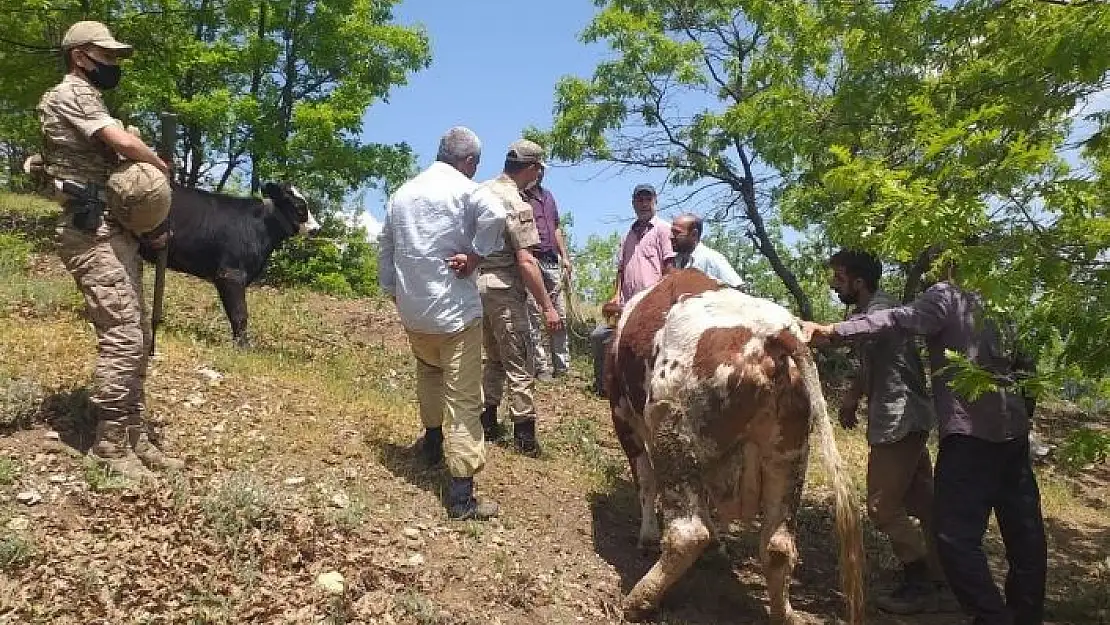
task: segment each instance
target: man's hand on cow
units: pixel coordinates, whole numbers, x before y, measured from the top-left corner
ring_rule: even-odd
[[[835,334],[835,330],[833,325],[823,325],[808,321],[802,321],[802,332],[805,342],[814,346],[828,345]]]
[[[557,310],[553,307],[548,307],[544,312],[545,321],[548,331],[553,333],[562,330],[563,326],[563,322]]]

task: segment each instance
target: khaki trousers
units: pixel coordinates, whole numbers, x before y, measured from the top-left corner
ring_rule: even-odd
[[[444,454],[447,467],[452,477],[470,477],[481,471],[485,464],[484,435],[480,420],[482,406],[481,385],[482,326],[480,320],[475,320],[460,331],[448,334],[433,334],[408,331],[408,338],[416,360],[417,392],[421,419],[425,428],[443,427],[444,437]]]
[[[868,463],[867,482],[869,515],[880,531],[889,536],[895,556],[904,564],[925,558],[934,580],[944,580],[932,536],[933,480],[931,464],[927,447],[927,432],[912,432],[899,441],[871,446]]]
[[[482,387],[485,405],[499,406],[507,380],[509,391],[510,415],[514,424],[536,419],[536,411],[534,399],[535,373],[535,358],[532,345],[527,300],[522,288],[493,289],[489,288],[482,291],[484,318],[486,360],[483,373]]]
[[[141,424],[151,331],[149,318],[143,299],[143,267],[137,238],[113,223],[103,222],[94,234],[73,228],[70,214],[64,214],[56,230],[56,250],[84,297],[88,316],[95,329],[97,337],[97,357],[90,401],[96,410],[98,419],[133,425]]]

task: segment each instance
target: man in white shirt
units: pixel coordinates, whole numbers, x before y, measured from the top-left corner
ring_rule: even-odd
[[[701,271],[710,277],[732,288],[743,288],[744,282],[724,256],[701,242],[703,231],[703,222],[701,218],[691,213],[686,213],[676,217],[671,226],[671,236],[675,269],[693,268]]]
[[[473,478],[485,465],[485,444],[480,417],[482,406],[482,306],[474,270],[482,259],[501,248],[507,213],[501,200],[472,180],[480,161],[481,144],[476,134],[464,127],[451,128],[441,139],[436,162],[400,187],[389,200],[379,243],[379,282],[393,298],[416,360],[418,402],[425,431],[421,454],[433,465],[444,459],[451,476],[447,505],[449,516],[456,519],[489,519],[499,512],[495,502],[480,503],[473,497]]]

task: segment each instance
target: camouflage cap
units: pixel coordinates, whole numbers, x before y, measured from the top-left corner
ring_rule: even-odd
[[[125,161],[113,170],[108,179],[106,190],[109,213],[123,226],[139,236],[153,230],[163,222],[168,215],[172,194],[169,179],[154,165],[143,162]]]
[[[544,151],[542,147],[535,143],[525,139],[521,139],[511,144],[507,154],[506,159],[510,161],[522,163],[537,163],[544,167]]]
[[[103,49],[112,51],[121,56],[130,56],[133,51],[132,46],[120,42],[113,37],[107,26],[100,22],[94,21],[81,21],[72,25],[66,32],[60,45],[63,50],[71,49],[82,45],[91,44]]]

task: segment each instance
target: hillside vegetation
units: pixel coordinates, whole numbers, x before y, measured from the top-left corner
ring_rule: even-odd
[[[502,518],[489,524],[449,522],[440,501],[445,475],[419,469],[409,448],[419,434],[411,357],[389,302],[375,299],[340,299],[307,291],[257,287],[248,294],[255,348],[235,349],[213,288],[199,281],[171,273],[167,283],[166,322],[148,384],[150,412],[163,424],[168,447],[188,461],[187,471],[144,486],[131,486],[85,462],[82,453],[92,441],[86,398],[94,356],[94,337],[71,279],[49,249],[56,207],[24,196],[0,195],[0,518],[0,623],[178,623],[617,624],[621,597],[653,561],[635,549],[638,510],[627,467],[611,431],[606,404],[587,393],[589,361],[579,360],[567,381],[539,386],[540,434],[546,453],[537,461],[494,447],[478,483],[480,492],[502,504]],[[1050,537],[1049,621],[1076,624],[1110,623],[1110,516],[1105,462],[1066,474],[1048,462],[1038,467]],[[761,623],[766,601],[751,528],[735,526],[719,550],[710,550],[669,596],[655,624]],[[792,589],[793,603],[815,623],[833,623],[841,612],[828,503],[821,473],[813,462],[798,523],[801,558]],[[1082,421],[1081,413],[1059,405],[1037,424],[1050,443]],[[841,448],[861,487],[867,449],[859,432],[837,431]],[[868,529],[871,581],[885,579],[894,563],[886,544]],[[894,619],[876,612],[868,622],[939,625],[956,621],[956,614]],[[997,529],[991,528],[989,550],[1001,568]]]

